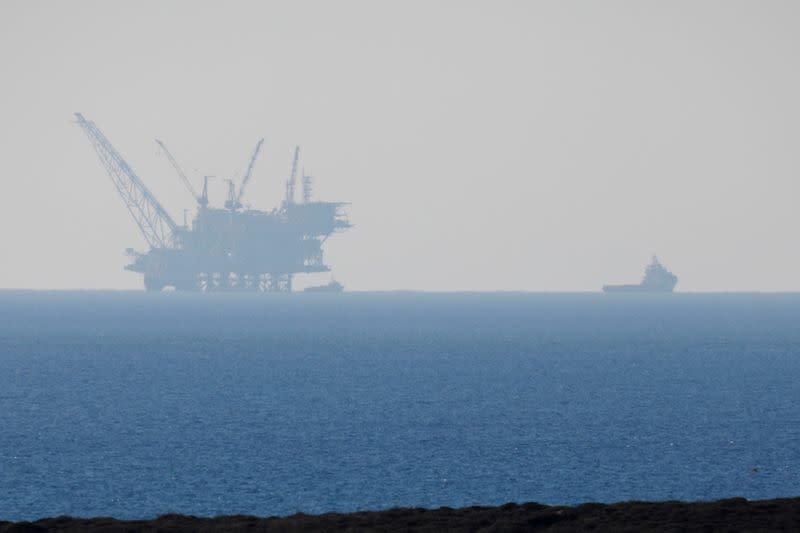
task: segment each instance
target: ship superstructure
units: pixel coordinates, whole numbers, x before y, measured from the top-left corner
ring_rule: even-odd
[[[197,212],[191,224],[178,225],[95,124],[76,112],[77,122],[87,135],[98,156],[149,246],[145,253],[127,249],[132,262],[125,269],[142,274],[146,290],[157,291],[169,286],[181,291],[242,291],[291,292],[293,275],[300,273],[328,272],[330,268],[324,263],[322,244],[333,234],[351,227],[344,211],[346,203],[316,201],[312,199],[313,177],[305,175],[301,176],[302,200],[295,202],[299,153],[299,147],[295,149],[291,170],[286,183],[286,196],[280,207],[268,211],[243,208],[242,199],[264,139],[257,144],[238,189],[232,180],[228,180],[228,197],[223,207],[211,207],[208,196],[208,176],[204,180],[202,192],[198,193],[162,141],[157,142],[197,202]]]
[[[616,285],[603,285],[603,292],[672,292],[678,280],[676,276],[659,262],[657,257],[653,256],[651,262],[646,268],[644,276],[640,284]]]

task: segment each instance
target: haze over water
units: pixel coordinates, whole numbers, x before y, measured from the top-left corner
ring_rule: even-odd
[[[566,2],[549,0],[283,1],[138,0],[134,2],[6,0],[0,3],[0,117],[1,175],[0,224],[6,254],[0,265],[1,287],[48,289],[140,289],[142,280],[123,269],[125,248],[147,251],[146,244],[85,136],[73,122],[76,110],[95,122],[176,221],[192,218],[196,204],[153,139],[164,141],[197,190],[209,174],[211,205],[225,203],[228,177],[239,183],[257,139],[266,138],[243,204],[268,211],[281,204],[295,146],[302,146],[301,168],[314,175],[314,199],[348,202],[353,230],[326,241],[326,259],[347,289],[597,291],[603,284],[635,282],[653,252],[680,277],[679,291],[800,291],[797,200],[800,190],[800,68],[800,3],[789,0],[581,0]]]
[[[560,503],[638,499],[707,499],[734,496],[757,498],[796,495],[800,459],[797,399],[800,395],[800,294],[751,295],[453,294],[221,295],[68,292],[64,293],[1,292],[0,297],[0,507],[3,519],[28,519],[59,514],[145,517],[173,511],[201,515],[248,513],[262,515],[411,506],[454,506],[529,501]]]

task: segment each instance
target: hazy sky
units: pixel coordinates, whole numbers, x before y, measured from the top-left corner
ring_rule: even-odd
[[[800,290],[800,184],[800,3],[793,1],[498,1],[46,2],[4,0],[0,5],[0,145],[2,254],[0,286],[42,288],[140,288],[140,276],[123,270],[125,247],[147,247],[72,114],[79,110],[98,125],[177,220],[194,204],[152,139],[162,138],[199,185],[201,174],[240,175],[258,137],[266,140],[244,203],[266,208],[279,204],[294,144],[302,145],[303,165],[315,175],[320,199],[349,201],[353,230],[329,239],[326,255],[336,277],[350,289],[495,290],[597,290],[603,283],[637,281],[653,252],[681,278],[677,290]],[[211,202],[224,201],[224,185],[215,183]]]

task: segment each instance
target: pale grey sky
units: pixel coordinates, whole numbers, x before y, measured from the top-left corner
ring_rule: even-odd
[[[348,289],[495,290],[598,290],[602,283],[636,281],[654,251],[681,278],[677,290],[800,290],[800,215],[797,210],[800,145],[800,3],[792,1],[503,1],[48,2],[4,0],[0,5],[0,146],[2,254],[0,286],[40,288],[138,288],[139,275],[123,271],[125,247],[147,248],[71,113],[81,111],[101,128],[177,220],[193,203],[152,139],[161,137],[192,175],[240,173],[258,137],[267,139],[245,201],[259,208],[278,205],[294,144],[302,145],[305,167],[313,171],[321,199],[349,201],[353,229],[327,241],[327,261]],[[226,191],[217,183],[211,199],[221,205]]]

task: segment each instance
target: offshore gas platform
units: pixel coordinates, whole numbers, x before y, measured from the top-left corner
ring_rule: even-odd
[[[157,292],[169,286],[180,291],[224,291],[291,292],[293,274],[325,272],[331,270],[324,264],[322,245],[334,233],[351,227],[344,210],[347,203],[316,201],[312,199],[313,178],[304,172],[301,178],[302,200],[295,201],[300,147],[295,148],[291,169],[285,188],[285,198],[280,206],[268,211],[245,208],[241,203],[263,143],[263,138],[258,142],[239,185],[228,179],[228,195],[223,207],[211,207],[208,195],[208,176],[204,177],[203,189],[199,194],[163,142],[156,141],[197,204],[197,212],[190,226],[185,221],[182,226],[175,221],[95,124],[76,112],[77,123],[85,132],[108,174],[149,246],[147,252],[138,252],[129,247],[126,251],[131,261],[124,269],[143,274],[145,289]]]

